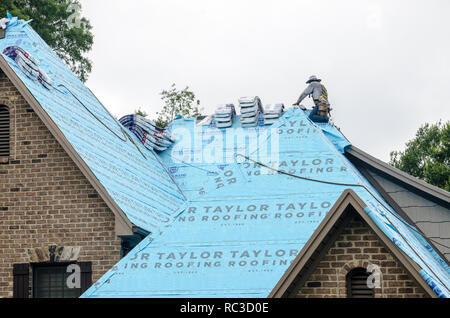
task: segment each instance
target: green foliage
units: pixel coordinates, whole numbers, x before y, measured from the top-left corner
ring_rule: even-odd
[[[391,159],[390,164],[399,169],[447,191],[450,191],[450,120],[443,125],[441,121],[436,124],[426,124],[419,128],[414,139],[406,143],[406,148],[403,152],[399,151],[394,151],[390,153]]]
[[[144,111],[140,109],[142,108],[137,109],[139,110],[135,110],[134,114],[135,112],[135,114],[143,117],[147,117],[149,115]]]
[[[81,10],[81,6],[78,0],[0,0],[0,16],[6,16],[7,9],[13,15],[25,20],[33,19],[31,25],[34,29],[58,55],[59,57],[63,59],[76,75],[84,82],[87,80],[88,75],[92,69],[92,62],[83,55],[91,50],[93,43],[93,35],[91,32],[92,27],[87,19],[80,16]]]
[[[169,90],[164,90],[159,94],[163,97],[160,98],[164,101],[163,109],[157,113],[158,117],[155,123],[160,127],[165,127],[179,115],[183,118],[189,118],[196,117],[201,115],[199,108],[200,102],[199,100],[195,98],[195,94],[191,91],[189,91],[189,86],[182,90],[178,90],[174,83]]]

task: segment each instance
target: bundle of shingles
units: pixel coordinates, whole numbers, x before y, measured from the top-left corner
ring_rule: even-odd
[[[170,147],[174,141],[172,135],[166,130],[156,126],[154,122],[143,117],[138,115],[126,115],[119,120],[120,123],[127,128],[137,136],[142,143],[147,149],[152,150],[163,151]]]
[[[231,127],[233,123],[233,119],[236,114],[235,108],[233,104],[227,104],[225,105],[220,105],[216,108],[215,113],[216,127],[221,128],[226,128]]]
[[[30,79],[39,81],[43,86],[50,90],[53,88],[53,81],[40,67],[40,61],[35,58],[25,50],[17,46],[11,46],[3,49],[3,54],[4,54],[15,61],[17,65]]]
[[[284,104],[280,103],[278,104],[271,104],[265,105],[264,110],[264,124],[267,125],[272,124],[278,120],[281,116],[284,111]]]
[[[257,95],[253,97],[241,97],[239,100],[240,111],[241,115],[240,119],[242,127],[252,127],[257,126],[259,118],[259,113],[264,113],[260,99]]]

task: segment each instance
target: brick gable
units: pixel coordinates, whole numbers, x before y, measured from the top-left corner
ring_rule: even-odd
[[[35,249],[48,250],[49,246],[61,246],[80,247],[77,261],[91,261],[94,282],[117,262],[120,258],[121,240],[115,234],[115,218],[113,213],[99,196],[93,187],[27,103],[4,73],[0,72],[0,104],[9,107],[11,124],[10,145],[10,155],[7,162],[0,165],[0,297],[12,297],[13,291],[13,264],[32,262]]]
[[[371,264],[378,265],[381,272],[381,288],[375,288],[375,298],[418,298],[427,297],[423,290],[408,274],[405,269],[384,246],[379,238],[359,216],[354,215],[352,219],[346,226],[321,260],[314,271],[308,278],[304,285],[300,288],[296,297],[302,298],[347,297],[346,280],[346,276],[349,271],[355,268],[360,267],[366,268]]]

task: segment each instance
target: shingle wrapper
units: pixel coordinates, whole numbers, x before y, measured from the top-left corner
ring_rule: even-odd
[[[239,100],[240,113],[241,113],[240,119],[242,127],[254,127],[258,125],[259,114],[263,114],[264,112],[262,106],[261,99],[257,96],[252,97],[241,97]]]
[[[226,128],[231,127],[233,123],[233,119],[236,115],[236,113],[235,108],[233,104],[226,104],[224,105],[220,105],[216,108],[214,118],[215,116],[216,126],[218,128]]]
[[[169,132],[164,129],[157,127],[154,122],[143,117],[138,115],[126,115],[119,120],[120,123],[126,127],[138,137],[141,142],[147,149],[152,150],[163,151],[170,147],[174,141],[172,137]]]
[[[264,124],[266,125],[270,125],[277,121],[282,115],[285,109],[284,104],[280,103],[276,104],[271,104],[265,105],[264,110]]]
[[[3,49],[3,54],[14,60],[25,75],[27,75],[30,79],[39,81],[43,86],[50,90],[53,89],[53,80],[47,75],[45,71],[40,68],[40,62],[30,54],[26,51],[20,47],[16,46],[11,46]]]

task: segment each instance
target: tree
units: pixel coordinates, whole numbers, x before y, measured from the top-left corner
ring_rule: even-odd
[[[165,102],[161,112],[158,112],[158,118],[155,123],[160,127],[165,127],[179,115],[184,118],[187,117],[196,117],[201,115],[199,109],[200,101],[195,98],[195,94],[191,91],[190,92],[188,86],[182,90],[178,90],[175,84],[172,84],[170,90],[164,90],[159,94],[163,97],[160,98]]]
[[[34,29],[83,82],[87,81],[88,75],[92,69],[92,62],[83,55],[91,50],[93,43],[93,35],[91,32],[92,27],[87,19],[81,16],[81,5],[78,0],[0,0],[0,9],[1,15],[6,15],[7,10],[13,15],[25,20],[33,19],[31,25]]]
[[[135,115],[138,115],[143,117],[147,117],[148,115],[145,111],[141,110],[141,108],[137,109],[139,110],[135,110]]]
[[[450,120],[444,124],[440,121],[436,124],[431,125],[427,123],[418,129],[415,138],[406,143],[406,149],[403,151],[393,151],[390,155],[391,159],[390,164],[399,169],[447,191],[450,191]]]

